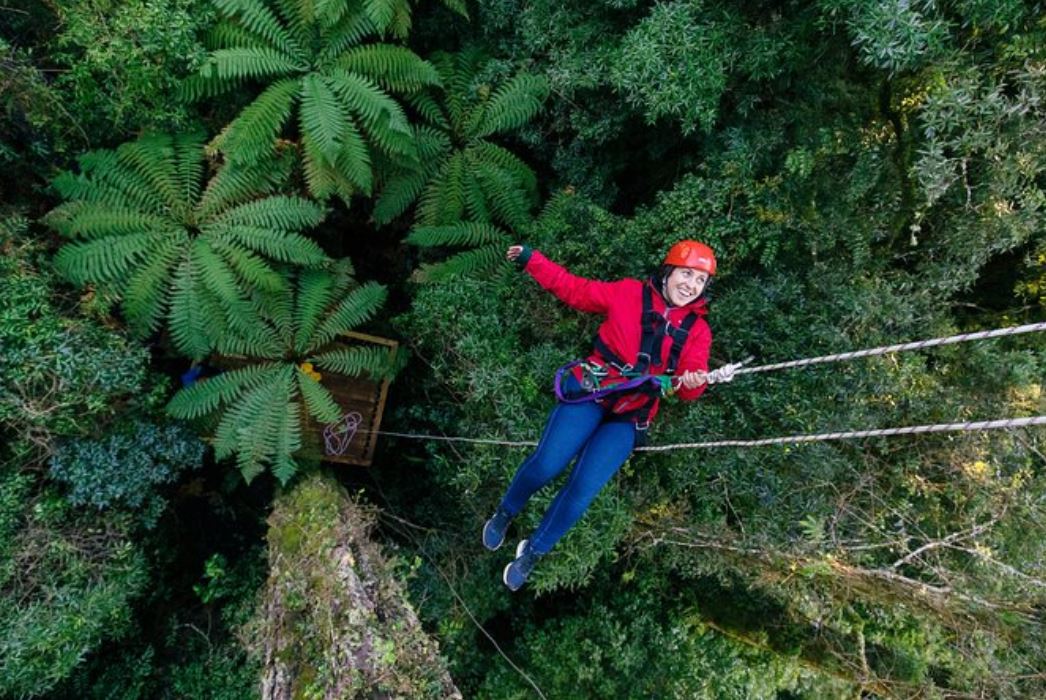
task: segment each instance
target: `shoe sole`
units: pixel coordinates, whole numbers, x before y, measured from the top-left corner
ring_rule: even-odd
[[[503,583],[509,590],[514,592],[523,586],[513,588],[509,583],[507,579],[509,570],[512,564],[512,561],[503,569]],[[520,557],[529,540],[524,539],[517,545],[516,552],[516,558]]]

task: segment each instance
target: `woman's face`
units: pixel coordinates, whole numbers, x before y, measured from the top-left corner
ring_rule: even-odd
[[[669,300],[674,306],[681,306],[691,302],[701,294],[708,280],[708,273],[693,268],[681,267],[675,267],[666,279],[666,289]]]

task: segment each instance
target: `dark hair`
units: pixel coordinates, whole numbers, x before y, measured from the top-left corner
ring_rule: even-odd
[[[709,275],[701,293],[697,298],[690,302],[691,304],[703,299],[707,305],[712,301],[709,292],[713,284],[714,275]],[[657,279],[662,286],[667,278],[675,268],[676,266],[666,264],[661,266],[657,274]]]

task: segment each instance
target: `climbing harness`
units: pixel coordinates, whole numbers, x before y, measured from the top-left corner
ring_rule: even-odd
[[[338,421],[325,425],[323,432],[325,451],[327,455],[339,456],[344,454],[359,428],[362,418],[361,414],[357,412],[349,412]]]
[[[634,362],[629,363],[618,356],[598,334],[593,341],[594,349],[603,362],[573,361],[559,368],[556,373],[553,385],[557,399],[566,403],[579,403],[591,401],[614,400],[613,408],[620,408],[624,403],[621,399],[631,392],[644,395],[638,404],[620,412],[614,411],[619,419],[634,420],[638,431],[644,431],[649,427],[651,414],[658,398],[671,395],[679,388],[673,380],[679,359],[690,332],[700,317],[696,312],[689,313],[678,326],[674,326],[654,307],[653,296],[656,277],[643,286],[640,347]],[[668,357],[662,371],[656,374],[650,370],[661,368],[661,350],[665,336],[673,338]],[[565,377],[575,373],[575,368],[579,368],[576,387],[566,386]]]

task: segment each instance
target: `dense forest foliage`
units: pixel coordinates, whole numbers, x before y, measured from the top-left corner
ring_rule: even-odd
[[[530,0],[12,0],[0,15],[0,698],[250,698],[265,697],[692,698],[1046,698],[1046,432],[1039,428],[635,454],[518,594],[500,584],[507,555],[483,550],[478,533],[526,452],[523,448],[381,437],[372,468],[326,466],[302,452],[304,421],[332,422],[341,414],[323,375],[393,378],[383,426],[392,431],[516,440],[536,440],[553,403],[549,381],[558,366],[587,352],[599,319],[570,310],[503,260],[506,246],[523,241],[586,278],[647,276],[676,239],[706,240],[720,258],[710,306],[713,367],[753,355],[758,364],[1046,319],[1046,14],[1042,3],[1017,0],[663,0]],[[651,437],[652,445],[1045,415],[1046,342],[1032,334],[739,378],[690,404],[667,402]],[[399,355],[331,342],[354,328],[400,341]],[[384,583],[358,598],[369,614],[355,615],[344,577],[359,568]],[[522,537],[536,525],[552,494],[540,493],[509,532]],[[373,662],[346,676],[345,650],[363,639]],[[218,374],[216,357],[239,360]]]

